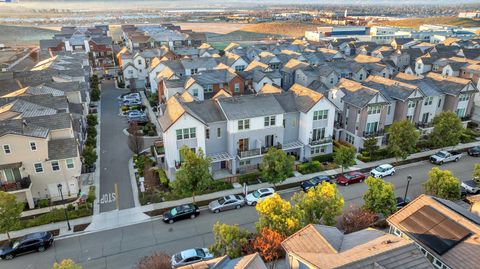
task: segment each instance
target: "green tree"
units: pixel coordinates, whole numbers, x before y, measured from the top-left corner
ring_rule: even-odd
[[[456,200],[460,199],[460,195],[461,187],[460,181],[456,178],[453,175],[450,170],[442,170],[437,167],[433,167],[429,172],[428,176],[428,180],[423,185],[426,193],[440,198],[452,200]]]
[[[317,224],[334,225],[336,222],[336,217],[341,215],[344,204],[344,198],[339,192],[335,185],[327,182],[323,182],[314,188],[309,189],[308,193],[296,193],[292,199],[296,206],[297,211],[300,212],[303,226],[313,223]]]
[[[474,165],[473,180],[477,183],[475,184],[480,185],[480,163],[478,163]]]
[[[260,165],[260,169],[262,174],[262,178],[275,186],[279,183],[283,182],[287,178],[292,175],[293,171],[294,161],[294,156],[288,156],[282,149],[278,149],[272,146],[264,156],[261,164]]]
[[[393,155],[398,161],[398,158],[405,159],[411,154],[416,151],[416,144],[418,140],[420,135],[412,122],[408,120],[403,120],[401,121],[397,121],[392,124],[389,129],[389,132],[387,148]]]
[[[216,255],[214,256],[222,256],[226,255],[233,259],[242,256],[243,249],[245,248],[248,243],[248,237],[249,233],[248,230],[240,228],[238,225],[233,225],[223,224],[218,222],[213,225],[214,244],[209,247],[210,251]]]
[[[99,89],[97,88],[93,88],[90,93],[91,98],[92,99],[90,100],[95,102],[100,100],[100,95],[101,93]]]
[[[181,165],[181,169],[177,171],[175,176],[176,180],[172,182],[171,186],[173,192],[182,195],[192,195],[193,202],[195,203],[195,194],[200,193],[208,189],[212,183],[212,176],[209,170],[211,162],[210,158],[204,156],[203,150],[200,147],[197,153],[185,146],[183,146],[180,151],[184,161]]]
[[[373,156],[378,149],[379,147],[377,144],[377,138],[372,136],[373,137],[368,137],[364,142],[363,146],[364,150],[368,153],[370,158],[373,158]]]
[[[74,262],[73,260],[69,259],[64,259],[59,263],[55,262],[52,268],[53,269],[82,269],[82,266],[79,265]]]
[[[351,166],[355,165],[355,152],[356,154],[355,148],[351,147],[341,146],[335,151],[334,156],[334,162],[338,165],[340,165],[342,169],[342,173],[343,173],[345,169]]]
[[[290,202],[283,199],[276,193],[273,196],[269,197],[264,200],[257,202],[256,209],[259,214],[259,219],[256,225],[257,231],[262,231],[263,228],[267,228],[274,231],[279,233],[285,236],[289,236],[299,230],[302,226],[300,218],[300,212],[293,207]]]
[[[19,227],[20,225],[20,217],[22,212],[24,208],[24,203],[17,203],[15,195],[6,192],[0,191],[0,233],[6,233],[7,237],[9,241],[11,240],[9,232]]]
[[[365,181],[368,186],[367,190],[363,196],[364,204],[364,208],[369,210],[373,212],[383,214],[386,218],[393,213],[396,209],[396,200],[394,192],[394,187],[392,183],[385,182],[384,180],[380,178],[368,177],[366,181]]]
[[[460,139],[464,131],[463,125],[459,117],[453,112],[449,111],[445,111],[437,115],[433,120],[433,129],[430,135],[430,141],[434,147],[445,147],[456,146],[460,141]]]
[[[86,145],[82,152],[83,162],[87,167],[92,167],[93,165],[96,161],[98,157],[95,149],[94,146],[90,145]]]

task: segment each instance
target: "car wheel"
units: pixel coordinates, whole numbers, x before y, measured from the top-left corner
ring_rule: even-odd
[[[363,181],[363,179],[360,179],[359,182],[362,183]]]
[[[242,206],[238,205],[237,204],[236,209],[240,209],[241,207]]]
[[[193,214],[189,217],[192,219],[193,219],[197,216],[194,214]]]
[[[348,181],[346,184],[345,182],[345,186],[348,186],[349,185]]]
[[[439,165],[443,165],[443,161],[441,161],[440,160]]]
[[[170,224],[174,223],[174,221],[175,220],[171,219],[167,222]]]
[[[219,209],[215,209],[214,212],[215,213],[219,213]]]
[[[459,160],[459,158],[457,158],[456,157],[455,162],[458,162]]]
[[[7,260],[11,260],[15,257],[11,254],[9,254],[3,257],[5,258],[3,259]]]
[[[390,175],[391,176],[393,176],[395,173],[395,171],[392,171]]]
[[[252,206],[256,206],[257,202],[252,202]]]
[[[41,247],[38,247],[37,251],[40,252],[41,252],[45,251],[45,247],[43,246],[39,246]]]

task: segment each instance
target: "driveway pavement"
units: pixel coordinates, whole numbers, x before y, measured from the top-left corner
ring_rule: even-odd
[[[151,254],[156,251],[163,251],[170,254],[192,247],[198,247],[209,246],[213,241],[211,230],[214,223],[218,221],[230,224],[238,224],[243,227],[253,230],[258,217],[256,210],[252,207],[245,207],[240,209],[214,214],[203,211],[197,219],[178,222],[171,225],[162,223],[161,219],[155,218],[141,223],[119,228],[91,233],[68,238],[57,239],[53,248],[43,253],[35,253],[18,257],[11,261],[0,261],[0,268],[22,268],[41,269],[50,268],[54,261],[58,261],[68,257],[83,264],[84,268],[93,269],[104,269],[109,268],[122,269],[133,268],[140,258]],[[422,193],[422,183],[426,180],[428,171],[434,166],[424,161],[409,165],[398,168],[395,176],[384,178],[395,185],[396,196],[404,196],[407,175],[411,175],[412,179],[409,188],[409,196],[414,197]],[[451,163],[445,164],[440,168],[451,170],[461,181],[471,178],[474,163],[478,163],[480,159],[467,156],[458,163]],[[343,194],[346,201],[346,207],[353,203],[361,206],[362,201],[361,197],[367,188],[365,184],[360,183],[347,186],[339,186],[339,190]],[[282,193],[283,198],[290,198],[294,192]]]
[[[118,202],[119,209],[125,209],[134,207],[134,203],[132,191],[132,186],[129,175],[128,166],[128,162],[132,154],[127,144],[127,136],[123,135],[122,130],[127,128],[127,120],[123,117],[119,116],[118,96],[128,91],[115,88],[113,81],[106,80],[102,85],[101,117],[100,152],[100,194],[99,198],[100,206],[100,212],[106,212],[116,209],[116,198]],[[118,189],[118,197],[116,197],[115,190],[115,183]]]

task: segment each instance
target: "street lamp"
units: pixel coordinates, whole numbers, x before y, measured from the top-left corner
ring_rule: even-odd
[[[404,197],[404,202],[406,202],[407,195],[410,182],[412,178],[412,177],[413,176],[409,175],[407,177],[407,184]]]
[[[71,229],[71,228],[68,217],[67,208],[68,207],[64,206],[64,210],[67,223],[68,229],[69,232]],[[62,202],[64,202],[63,194],[62,189],[62,185],[60,182],[57,186],[58,189],[60,193]]]

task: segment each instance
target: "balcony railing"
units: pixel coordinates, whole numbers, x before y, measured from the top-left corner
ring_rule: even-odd
[[[314,140],[310,138],[309,141],[309,145],[313,145],[312,146],[324,144],[332,143],[332,137],[330,136],[320,139],[318,139]]]
[[[363,133],[363,137],[372,137],[372,136],[374,137],[383,136],[385,132],[382,128],[381,130],[377,130],[372,132],[364,131]]]
[[[237,152],[237,156],[238,154],[239,158],[246,158],[250,157],[259,156],[261,155],[261,149],[259,148],[255,149],[247,150],[242,150],[238,149]]]
[[[343,127],[345,126],[343,122],[335,122],[334,127],[334,128],[339,129],[345,128]]]
[[[461,121],[463,122],[472,120],[471,119],[471,116],[463,116],[465,117],[461,117]]]
[[[31,183],[30,177],[28,176],[17,180],[15,181],[17,182],[7,183],[0,183],[0,190],[7,192],[20,190],[27,189],[30,187]]]
[[[417,122],[419,123],[415,123],[415,126],[418,128],[429,128],[433,127],[433,122]]]
[[[284,146],[280,143],[276,143],[278,144],[272,146],[266,147],[262,147],[261,150],[262,154],[266,154],[270,148],[275,147],[273,148],[282,149],[283,147]]]

